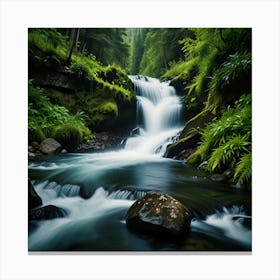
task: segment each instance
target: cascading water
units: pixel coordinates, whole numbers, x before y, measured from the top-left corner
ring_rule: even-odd
[[[250,198],[234,189],[226,188],[208,179],[206,173],[191,167],[181,162],[161,157],[167,146],[182,128],[180,124],[182,107],[180,98],[176,94],[175,90],[166,82],[161,82],[157,79],[139,76],[129,76],[134,84],[137,97],[137,126],[126,141],[121,149],[115,151],[98,153],[66,154],[50,157],[41,162],[34,162],[29,164],[29,177],[37,179],[32,181],[36,191],[42,199],[43,206],[54,205],[63,209],[68,213],[66,217],[42,221],[31,221],[28,245],[30,251],[76,251],[109,251],[132,251],[173,250],[177,251],[210,250],[246,251],[251,249],[251,228],[245,225],[252,218],[245,213],[250,212]],[[125,216],[128,209],[136,199],[140,198],[151,190],[164,192],[178,199],[192,210],[195,216],[188,237],[183,243],[178,244],[171,241],[164,242],[136,235],[127,230],[125,222]],[[247,205],[246,212],[241,206]],[[232,207],[237,202],[236,206]]]
[[[140,76],[130,76],[130,78],[134,84],[137,97],[137,112],[138,126],[135,130],[137,131],[138,135],[128,138],[125,145],[125,150],[132,150],[136,152],[153,154],[156,153],[162,155],[164,152],[167,145],[170,141],[172,137],[176,135],[182,128],[181,123],[181,114],[182,106],[180,98],[176,94],[174,87],[171,87],[168,82],[161,82],[157,79]]]

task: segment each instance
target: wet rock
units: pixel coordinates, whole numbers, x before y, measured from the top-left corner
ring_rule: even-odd
[[[229,169],[225,171],[224,170],[223,175],[224,175],[229,179],[233,177],[234,173],[234,171],[230,169]]]
[[[202,170],[206,170],[207,168],[207,161],[203,161],[197,168]]]
[[[102,131],[104,132],[98,132],[94,134],[95,138],[90,141],[79,146],[77,150],[77,151],[81,152],[88,151],[97,151],[106,149],[110,149],[120,147],[123,140],[129,135],[129,131],[121,132],[108,132]]]
[[[225,174],[215,174],[210,177],[212,181],[219,182],[223,182],[227,181],[228,178],[227,177]]]
[[[170,196],[163,193],[157,192],[149,192],[142,198],[136,201],[129,209],[126,216],[126,223],[129,228],[137,232],[141,233],[145,233],[155,235],[163,237],[172,237],[176,238],[185,237],[189,229],[192,217],[191,212],[181,203],[175,199]]]
[[[40,146],[38,142],[31,142],[30,145],[31,146],[37,151],[38,150]]]
[[[57,140],[50,138],[46,138],[48,139],[43,140],[40,145],[40,151],[44,154],[50,155],[53,154],[58,154],[62,149],[62,148],[61,144],[56,141]]]
[[[40,197],[35,190],[29,178],[28,181],[28,208],[31,209],[42,205],[42,201]]]
[[[35,160],[36,158],[36,154],[32,152],[28,152],[28,160]]]
[[[67,213],[66,212],[65,210],[56,206],[52,205],[48,205],[37,209],[30,210],[29,215],[29,220],[39,220],[52,219],[56,218],[65,217]]]
[[[200,137],[199,133],[195,132],[184,138],[179,140],[172,144],[168,146],[166,151],[163,157],[172,158],[176,157],[182,154],[182,152],[187,150],[196,148],[198,141],[199,143]]]
[[[42,160],[43,154],[40,152],[38,151],[34,153],[30,152],[28,152],[28,160],[31,161],[35,161]]]
[[[185,149],[182,151],[176,156],[173,158],[176,159],[181,160],[186,159],[198,149],[196,148],[188,148],[190,149]]]
[[[29,145],[28,148],[28,152],[32,153],[36,152],[36,150],[33,146]]]

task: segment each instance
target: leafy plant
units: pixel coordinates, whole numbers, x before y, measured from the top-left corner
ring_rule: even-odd
[[[248,83],[248,89],[251,83],[249,77],[251,69],[251,53],[236,53],[229,56],[226,62],[223,63],[214,73],[211,79],[209,86],[209,91],[207,103],[207,107],[213,107],[214,111],[220,108],[225,102],[228,98],[233,88],[235,90],[246,76],[246,83]]]
[[[85,125],[86,116],[83,112],[79,112],[74,115],[70,114],[67,108],[52,104],[44,93],[42,89],[33,86],[30,80],[29,85],[28,123],[29,141],[41,141],[47,137],[58,137],[66,146],[68,139],[71,147],[76,147],[82,141],[88,141],[92,135],[89,129]]]
[[[67,151],[72,151],[76,149],[83,141],[88,141],[91,137],[91,133],[89,129],[85,127],[80,124],[76,124],[72,122],[68,122],[68,123],[60,125],[56,127],[55,128],[53,132],[53,136],[58,142],[62,144],[63,147],[67,149]]]
[[[207,161],[207,170],[211,172],[222,172],[229,168],[238,170],[235,177],[238,181],[243,180],[245,175],[241,175],[245,167],[247,167],[246,174],[249,174],[248,169],[249,167],[241,160],[246,154],[251,153],[251,105],[242,105],[245,103],[241,100],[248,99],[244,97],[236,104],[236,108],[228,108],[217,121],[211,123],[200,131],[202,137],[201,144],[198,148],[197,151],[187,158],[187,161],[192,164],[199,163],[203,161]],[[240,165],[240,168],[236,168]]]
[[[247,135],[241,136],[242,135],[237,135],[230,139],[225,143],[217,148],[213,150],[208,160],[208,169],[212,172],[217,171],[221,171],[224,169],[222,168],[234,167],[237,162],[237,160],[245,153],[243,152],[248,152],[248,150],[251,144],[248,140],[248,136]]]
[[[252,176],[252,153],[250,152],[246,154],[241,158],[236,167],[234,175],[234,180],[243,184],[249,182]]]

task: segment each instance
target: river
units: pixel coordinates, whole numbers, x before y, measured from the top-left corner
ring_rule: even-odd
[[[33,179],[32,183],[43,201],[43,205],[53,205],[63,208],[67,213],[66,217],[43,221],[32,222],[32,230],[29,234],[28,245],[29,251],[251,251],[251,195],[235,187],[210,181],[208,174],[194,168],[181,161],[163,158],[167,145],[173,141],[183,127],[181,114],[182,108],[182,99],[176,95],[175,89],[166,82],[161,82],[157,79],[139,76],[131,76],[137,95],[137,126],[122,144],[122,148],[111,151],[95,153],[71,153],[46,157],[43,162],[29,162],[29,176]],[[164,192],[176,198],[188,207],[194,215],[189,233],[183,241],[177,242],[135,233],[127,229],[125,222],[125,216],[128,209],[136,199],[140,198],[151,190]]]

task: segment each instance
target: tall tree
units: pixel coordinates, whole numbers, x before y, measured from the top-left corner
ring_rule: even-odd
[[[69,64],[70,60],[71,62],[71,57],[74,50],[74,48],[76,48],[78,43],[80,30],[79,28],[72,28],[70,32],[71,32],[70,39],[70,46],[69,51],[67,57],[66,64]]]
[[[129,51],[129,47],[126,43],[124,39],[126,35],[124,28],[89,28],[85,29],[81,29],[80,40],[80,50],[85,52],[92,53],[96,58],[98,60],[104,64],[110,64],[115,63],[123,67],[127,65],[128,61]]]
[[[168,69],[170,62],[176,62],[180,60],[184,55],[178,42],[187,36],[189,36],[189,32],[188,29],[176,28],[158,28],[156,29],[150,29],[146,36],[145,40],[144,49],[144,53],[140,65],[140,72],[143,74],[158,77],[162,75]]]
[[[138,74],[140,71],[140,65],[141,61],[144,51],[144,43],[146,35],[149,29],[147,28],[132,28],[129,30],[127,30],[127,33],[130,38],[131,51],[130,55],[129,72],[132,74]]]

